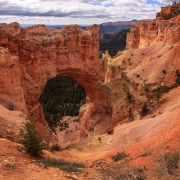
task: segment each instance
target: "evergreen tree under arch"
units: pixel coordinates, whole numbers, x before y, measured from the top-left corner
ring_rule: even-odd
[[[41,94],[39,101],[43,108],[45,118],[48,123],[50,128],[54,131],[57,126],[59,126],[59,120],[64,116],[77,116],[79,112],[79,108],[85,103],[86,95],[84,88],[74,79],[72,77],[64,76],[57,76],[57,77],[50,79],[47,83],[42,93]]]

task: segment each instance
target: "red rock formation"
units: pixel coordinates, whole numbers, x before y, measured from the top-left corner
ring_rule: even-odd
[[[106,93],[102,91],[99,91],[100,81],[98,80],[100,75],[98,71],[100,67],[100,61],[98,57],[99,53],[99,27],[95,25],[87,27],[86,31],[82,30],[78,25],[72,25],[65,27],[60,30],[54,29],[49,29],[42,25],[35,26],[24,29],[17,23],[13,23],[9,24],[0,24],[0,44],[1,48],[0,53],[0,68],[1,72],[0,81],[0,103],[6,106],[10,101],[15,105],[15,109],[23,111],[25,114],[29,114],[33,116],[40,133],[48,140],[50,135],[47,129],[47,125],[44,119],[43,112],[41,106],[38,102],[41,93],[48,80],[56,76],[70,76],[74,78],[84,87],[89,100],[89,107],[88,112],[91,114],[103,112],[109,114],[111,108],[109,104],[107,104],[106,97]],[[81,115],[86,123],[82,125],[82,129],[87,129],[95,123],[91,123],[92,118]]]
[[[131,32],[127,34],[126,47],[126,49],[137,49],[147,47],[151,45],[155,44],[161,41],[162,41],[165,43],[171,43],[173,44],[179,41],[180,39],[180,22],[179,20],[180,16],[178,16],[168,21],[162,20],[152,20],[138,21],[135,26],[132,27],[130,31]]]
[[[0,50],[0,70],[1,74],[0,79],[0,102],[6,107],[8,107],[10,103],[16,107],[17,107],[18,110],[24,110],[24,112],[27,112],[27,109],[25,101],[24,96],[23,90],[21,84],[21,72],[19,66],[19,60],[18,56],[15,56],[9,52],[10,51],[6,48],[1,47]],[[4,41],[0,41],[4,43],[6,42]]]
[[[138,111],[143,107],[137,102],[141,99],[142,100],[141,94],[145,94],[144,89],[145,82],[152,89],[150,90],[154,90],[159,86],[167,85],[168,86],[172,86],[175,82],[176,77],[175,72],[178,69],[180,69],[180,43],[180,16],[177,16],[168,21],[166,20],[149,20],[141,21],[137,22],[135,26],[132,26],[131,30],[127,37],[126,51],[118,52],[114,58],[109,58],[108,54],[104,54],[102,61],[107,64],[105,76],[106,87],[109,87],[111,96],[110,97],[113,111],[112,112],[112,117],[111,121],[112,127],[119,122],[125,120],[129,119],[133,116],[138,119]],[[133,95],[134,101],[137,104],[134,106],[130,103],[126,101],[127,94],[123,90],[123,84],[126,84],[129,88],[130,93]],[[157,101],[156,100],[152,98],[153,101]],[[146,96],[144,99],[147,100]]]
[[[25,118],[25,115],[21,113],[23,112],[17,111],[10,111],[2,106],[1,104],[0,107],[0,135],[1,139],[2,137],[12,141],[17,141],[19,137],[19,132],[23,122],[24,122]]]
[[[129,106],[126,100],[126,94],[123,89],[123,84],[127,84],[137,103],[132,108],[132,113],[141,108],[141,103],[138,104],[140,97],[140,93],[136,90],[143,90],[144,79],[148,79],[148,83],[154,86],[165,84],[171,85],[174,81],[175,77],[173,73],[179,66],[179,43],[177,43],[180,39],[180,16],[167,21],[161,21],[157,20],[137,22],[132,28],[127,38],[127,47],[128,51],[119,52],[115,58],[111,59],[106,52],[101,62],[98,57],[99,53],[99,27],[95,25],[88,27],[85,32],[77,25],[73,25],[65,27],[60,30],[53,29],[49,29],[42,25],[35,26],[22,29],[18,23],[6,24],[0,24],[0,68],[1,72],[0,81],[0,103],[6,106],[10,101],[14,104],[16,109],[33,116],[40,134],[49,142],[53,135],[49,131],[43,113],[42,108],[38,101],[41,93],[48,80],[56,76],[70,76],[76,79],[85,89],[88,99],[87,104],[82,107],[79,114],[80,124],[80,133],[82,137],[92,134],[104,133],[113,128],[115,124],[130,116]],[[165,75],[161,74],[163,69],[168,73]],[[173,58],[173,63],[168,60]]]
[[[156,13],[156,18],[158,19],[162,18],[160,19],[169,19],[178,15],[179,13],[180,15],[180,3],[176,2],[178,3],[173,3],[172,5],[164,6],[166,7],[161,7],[161,11]]]

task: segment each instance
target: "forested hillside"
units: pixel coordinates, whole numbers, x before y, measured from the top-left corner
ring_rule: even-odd
[[[86,95],[84,90],[81,86],[77,81],[70,77],[65,76],[63,77],[56,77],[48,81],[40,97],[39,101],[41,104],[43,108],[44,114],[46,120],[49,124],[50,128],[53,129],[57,126],[62,124],[58,123],[60,119],[64,116],[77,116],[80,106],[85,103]]]
[[[121,51],[125,49],[126,44],[126,40],[127,32],[131,31],[129,30],[131,29],[127,29],[119,32],[113,33],[101,33],[100,36],[100,51],[101,53],[107,50],[109,51],[109,53],[111,56],[112,57],[119,51]]]

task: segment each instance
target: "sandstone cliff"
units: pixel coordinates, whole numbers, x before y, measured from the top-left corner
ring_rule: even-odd
[[[127,37],[126,51],[118,52],[114,58],[109,57],[107,52],[103,55],[102,60],[103,64],[107,64],[106,68],[105,79],[106,87],[108,86],[110,90],[112,105],[112,119],[111,121],[112,125],[123,120],[131,119],[132,115],[135,119],[139,119],[139,112],[142,108],[143,102],[147,102],[147,98],[145,96],[145,85],[147,85],[152,91],[156,91],[156,87],[160,87],[165,85],[171,87],[175,82],[175,71],[180,69],[180,43],[180,15],[168,21],[164,20],[150,20],[140,21],[136,23],[136,25],[132,26],[131,30]],[[133,96],[133,104],[126,101],[127,89],[125,93],[123,85],[125,85],[130,89],[128,90]],[[157,102],[152,94],[151,102]]]
[[[164,19],[168,20],[166,19],[171,19],[171,18],[176,16],[180,14],[180,1],[179,3],[175,1],[172,5],[168,4],[170,5],[163,7],[161,7],[161,11],[156,13],[156,19]]]
[[[47,124],[44,118],[41,106],[38,102],[41,93],[48,80],[56,76],[69,76],[73,77],[84,87],[89,100],[89,105],[88,113],[90,114],[104,112],[105,114],[109,112],[111,108],[107,102],[106,94],[99,90],[99,83],[101,83],[99,76],[100,62],[98,57],[99,53],[99,27],[95,25],[87,27],[86,31],[82,30],[78,25],[73,25],[65,27],[60,30],[46,28],[44,25],[39,25],[22,29],[18,23],[13,23],[9,24],[0,24],[0,44],[1,48],[0,53],[0,63],[1,75],[0,80],[1,84],[0,89],[0,103],[6,107],[7,107],[9,103],[13,104],[15,110],[20,110],[26,114],[33,116],[40,133],[47,141],[51,137],[48,132]],[[81,135],[85,134],[86,129],[92,128],[99,120],[95,121],[90,118],[85,116],[81,112],[82,120],[81,122],[82,126]]]
[[[161,41],[162,41],[165,43],[169,43],[173,44],[179,41],[180,37],[180,16],[178,16],[168,21],[164,20],[152,20],[138,21],[131,29],[129,34],[128,32],[126,43],[126,49],[137,49],[141,48],[148,47]]]

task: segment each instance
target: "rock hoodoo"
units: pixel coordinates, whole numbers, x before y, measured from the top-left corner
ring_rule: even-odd
[[[47,129],[47,125],[44,119],[43,112],[41,106],[38,102],[41,93],[48,80],[56,76],[70,76],[77,80],[84,88],[88,97],[89,101],[80,114],[82,120],[81,122],[82,130],[81,132],[82,136],[86,135],[86,131],[92,129],[104,116],[93,119],[90,118],[96,113],[102,113],[106,116],[111,116],[111,109],[110,104],[107,103],[106,92],[101,89],[100,88],[101,81],[99,80],[100,72],[99,47],[99,27],[95,25],[87,27],[86,31],[82,30],[78,25],[72,25],[65,27],[60,30],[46,28],[43,24],[22,29],[18,23],[12,23],[10,24],[0,24],[0,68],[1,72],[0,81],[0,103],[5,106],[7,106],[9,102],[13,104],[15,109],[20,110],[26,114],[29,114],[33,116],[40,133],[47,139],[49,138],[49,133]]]

